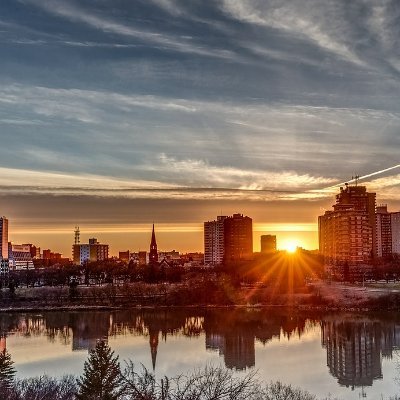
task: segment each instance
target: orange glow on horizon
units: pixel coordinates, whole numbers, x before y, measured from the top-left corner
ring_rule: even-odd
[[[151,223],[97,223],[80,221],[81,240],[85,241],[92,237],[96,237],[99,241],[110,245],[110,255],[117,256],[119,251],[124,251],[128,249],[132,251],[147,249],[150,243],[151,229]],[[71,245],[74,239],[74,225],[63,222],[59,224],[33,224],[18,221],[13,223],[9,233],[10,240],[16,243],[32,243],[43,248],[48,248],[61,253],[65,256],[71,256]],[[253,221],[253,252],[260,252],[260,236],[266,234],[272,234],[277,236],[277,249],[286,250],[292,246],[287,244],[295,240],[296,246],[309,250],[318,248],[318,233],[315,224],[307,223],[258,223]],[[160,249],[167,251],[174,249],[181,252],[198,251],[204,251],[203,222],[189,222],[169,223],[156,221],[155,225],[157,241]]]

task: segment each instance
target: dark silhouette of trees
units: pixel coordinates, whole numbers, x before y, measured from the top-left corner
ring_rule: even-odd
[[[15,381],[13,387],[8,391],[7,396],[3,399],[12,400],[76,400],[76,390],[77,392],[76,380],[73,376],[69,375],[60,378],[54,378],[46,376],[43,376],[25,379]]]
[[[121,382],[122,377],[118,360],[118,356],[114,356],[114,353],[105,341],[98,341],[95,349],[90,351],[89,358],[85,363],[83,376],[77,381],[79,389],[77,396],[76,396],[78,400],[119,400],[122,391]]]
[[[12,386],[15,373],[13,366],[13,362],[9,353],[5,350],[0,353],[0,393],[7,393]]]

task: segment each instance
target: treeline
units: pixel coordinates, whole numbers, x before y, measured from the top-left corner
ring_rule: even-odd
[[[63,265],[61,264],[55,264],[51,266],[39,268],[14,271],[10,271],[9,275],[1,277],[0,282],[0,287],[7,287],[12,290],[18,287],[57,286],[99,285],[108,284],[119,284],[137,282],[155,283],[162,282],[180,282],[185,271],[181,265],[162,266],[139,266],[133,262],[129,263],[113,260],[104,260],[106,261],[88,262],[81,266],[72,264]]]
[[[350,282],[350,283],[370,281],[386,281],[387,283],[392,282],[400,281],[400,255],[396,254],[393,254],[388,256],[373,258],[369,264],[353,265],[347,262],[330,267],[328,272],[325,276],[326,279],[338,281]]]
[[[251,284],[258,283],[271,287],[277,292],[282,293],[289,291],[295,291],[304,287],[306,282],[309,280],[323,277],[324,271],[323,258],[317,254],[301,249],[294,254],[288,254],[285,252],[278,252],[267,254],[260,253],[255,255],[253,260],[233,263],[229,263],[219,268],[219,270],[224,272],[231,276],[234,282]]]
[[[166,376],[159,380],[143,366],[139,372],[131,360],[125,363],[125,368],[121,369],[118,358],[104,341],[99,341],[94,349],[90,351],[89,357],[84,366],[84,371],[81,377],[66,376],[59,379],[52,378],[45,376],[27,379],[16,379],[12,361],[10,355],[5,351],[0,354],[0,388],[1,398],[7,400],[179,400],[316,400],[316,397],[302,390],[278,383],[262,384],[257,378],[256,373],[251,372],[244,376],[236,376],[230,371],[221,367],[206,366],[205,368],[171,378]]]
[[[15,271],[11,271],[8,276],[3,276],[0,280],[0,287],[8,288],[12,291],[19,287],[62,286],[74,287],[81,286],[98,286],[106,284],[117,285],[139,282],[154,284],[163,282],[170,283],[182,282],[195,276],[228,276],[234,284],[247,283],[251,284],[260,282],[266,285],[282,286],[286,289],[288,280],[294,288],[304,286],[307,279],[321,277],[323,273],[323,264],[320,256],[304,251],[300,251],[294,256],[287,255],[285,251],[268,254],[256,254],[252,260],[234,262],[216,268],[208,267],[194,267],[188,270],[178,264],[164,265],[154,265],[140,266],[133,262],[128,263],[115,260],[109,260],[93,262],[88,262],[81,266],[72,264],[66,265],[57,264],[47,267]]]

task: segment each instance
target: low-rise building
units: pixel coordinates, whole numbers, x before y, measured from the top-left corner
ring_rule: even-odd
[[[109,244],[100,244],[96,238],[90,238],[88,244],[84,244],[78,243],[73,245],[73,260],[74,264],[81,265],[87,262],[103,261],[109,258]]]
[[[13,244],[9,241],[9,266],[10,270],[22,270],[33,269],[34,266],[31,254],[30,247],[26,245],[21,245]]]

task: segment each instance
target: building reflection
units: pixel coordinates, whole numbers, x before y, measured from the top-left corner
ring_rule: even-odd
[[[144,310],[108,311],[89,312],[52,312],[40,314],[5,314],[0,316],[0,351],[5,350],[8,336],[15,335],[28,338],[38,336],[46,337],[51,342],[57,342],[70,347],[72,351],[89,351],[94,348],[98,340],[104,340],[121,335],[147,337],[149,362],[156,371],[160,343],[174,336],[203,337],[206,351],[218,353],[228,369],[244,370],[254,367],[256,363],[256,343],[266,345],[273,340],[290,340],[295,336],[301,338],[308,328],[321,324],[321,342],[327,353],[327,364],[330,374],[337,379],[339,384],[353,388],[372,385],[374,380],[382,378],[382,359],[392,357],[395,350],[400,349],[400,322],[395,319],[373,319],[362,316],[346,315],[336,315],[312,318],[288,312],[272,312],[268,310],[246,309],[208,309],[192,311],[181,309],[167,310]]]
[[[108,340],[110,325],[111,327],[113,322],[111,313],[97,312],[89,313],[85,312],[83,313],[74,313],[70,315],[69,323],[68,324],[72,331],[72,351],[87,350],[91,350],[95,348],[96,344],[99,340]]]
[[[168,336],[182,335],[192,337],[204,335],[205,339],[205,346],[207,351],[216,351],[223,358],[225,366],[230,369],[243,370],[254,367],[255,363],[255,342],[258,341],[264,345],[275,338],[285,337],[289,338],[295,334],[301,335],[305,327],[306,319],[287,315],[276,315],[264,310],[204,310],[192,314],[185,310],[152,310],[131,310],[112,312],[103,311],[95,312],[51,312],[38,315],[22,314],[8,314],[0,317],[0,340],[0,346],[6,347],[6,336],[11,334],[25,337],[46,336],[50,342],[58,341],[63,344],[70,346],[72,351],[89,351],[94,348],[98,340],[108,340],[109,336],[128,335],[143,336],[148,337],[149,349],[152,367],[156,369],[159,341],[167,341]]]
[[[321,336],[322,346],[326,348],[327,356],[327,365],[332,376],[336,377],[339,384],[349,387],[371,386],[374,380],[383,378],[382,371],[382,358],[391,358],[394,350],[398,349],[400,345],[400,325],[393,322],[374,320],[364,318],[354,320],[354,316],[344,316],[325,318],[321,323]]]

